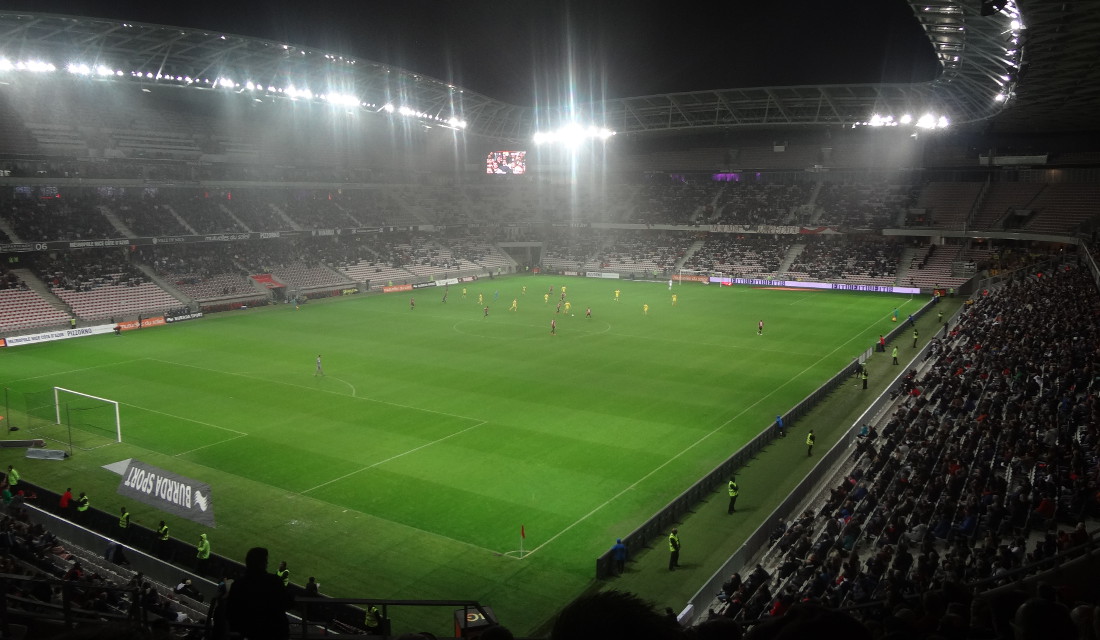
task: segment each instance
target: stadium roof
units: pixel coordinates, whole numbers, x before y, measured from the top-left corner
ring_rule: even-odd
[[[550,110],[516,106],[406,69],[310,47],[205,30],[94,18],[19,12],[0,12],[0,64],[36,59],[49,60],[59,67],[76,60],[91,67],[103,65],[138,81],[171,85],[188,84],[243,92],[247,81],[260,88],[307,87],[313,95],[326,93],[357,97],[365,108],[405,109],[413,115],[445,121],[453,117],[465,121],[471,132],[504,139],[527,140],[537,129],[548,129],[573,120],[598,123],[624,134],[757,126],[857,126],[864,124],[894,125],[910,114],[914,122],[923,114],[943,116],[953,125],[988,121],[1003,130],[1046,130],[1095,129],[1091,117],[1100,110],[1100,81],[1095,63],[1100,49],[1100,0],[1054,3],[1037,0],[927,0],[908,2],[928,37],[939,60],[941,73],[931,82],[715,89],[606,100],[566,109]],[[1001,9],[983,17],[982,6],[995,4]]]
[[[1094,131],[1098,129],[1097,116],[1100,110],[1100,0],[1080,0],[1060,2],[1049,2],[1042,0],[1021,0],[1026,29],[1023,42],[1025,55],[1014,103],[993,119],[994,129],[1006,131]]]

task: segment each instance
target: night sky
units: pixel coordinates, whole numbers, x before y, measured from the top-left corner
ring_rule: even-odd
[[[458,2],[416,0],[304,1],[209,0],[179,1],[8,0],[2,8],[121,19],[219,31],[311,46],[394,65],[465,87],[506,102],[527,106],[565,99],[572,90],[580,101],[696,90],[794,84],[904,82],[932,79],[936,67],[931,48],[904,0],[789,0],[785,2],[623,2],[619,0],[551,1],[530,0]]]

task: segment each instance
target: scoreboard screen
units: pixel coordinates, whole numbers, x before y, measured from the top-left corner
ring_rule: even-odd
[[[526,151],[491,151],[486,158],[486,173],[500,175],[517,175],[524,174],[526,169],[525,162]]]

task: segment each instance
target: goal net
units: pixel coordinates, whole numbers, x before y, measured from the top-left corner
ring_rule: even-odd
[[[66,426],[70,434],[81,433],[99,437],[78,448],[94,448],[99,438],[107,438],[116,442],[122,442],[119,402],[108,399],[60,387],[53,387],[54,424]],[[99,446],[104,443],[100,439]]]
[[[24,431],[29,438],[38,438],[66,446],[71,456],[73,449],[90,450],[121,441],[121,426],[118,402],[108,399],[60,387],[56,387],[35,391],[26,391],[4,387],[1,411],[5,418],[0,425],[11,431]]]
[[[707,271],[686,269],[680,269],[671,277],[675,284],[680,285],[696,283],[697,284],[709,284],[711,272]]]

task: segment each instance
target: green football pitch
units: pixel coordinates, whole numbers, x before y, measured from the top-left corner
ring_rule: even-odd
[[[446,304],[439,288],[220,314],[167,327],[1,350],[0,386],[25,394],[62,387],[120,402],[123,444],[92,430],[73,433],[74,455],[64,462],[27,460],[16,450],[0,450],[0,464],[16,464],[26,480],[57,490],[87,491],[95,507],[112,514],[125,502],[115,493],[120,477],[101,467],[130,457],[210,484],[219,526],[211,531],[190,522],[172,522],[173,535],[188,541],[207,531],[215,552],[241,561],[249,546],[268,546],[274,563],[286,559],[297,583],[316,575],[322,592],[331,596],[479,600],[518,634],[530,633],[592,584],[595,558],[733,452],[891,329],[890,310],[915,311],[921,301],[897,295],[675,284],[541,276],[481,280],[451,287]],[[451,632],[449,611],[391,609],[395,631]],[[136,522],[152,528],[163,516],[151,507],[128,503]],[[572,310],[555,311],[564,284]],[[324,375],[315,375],[317,354],[323,358]]]

